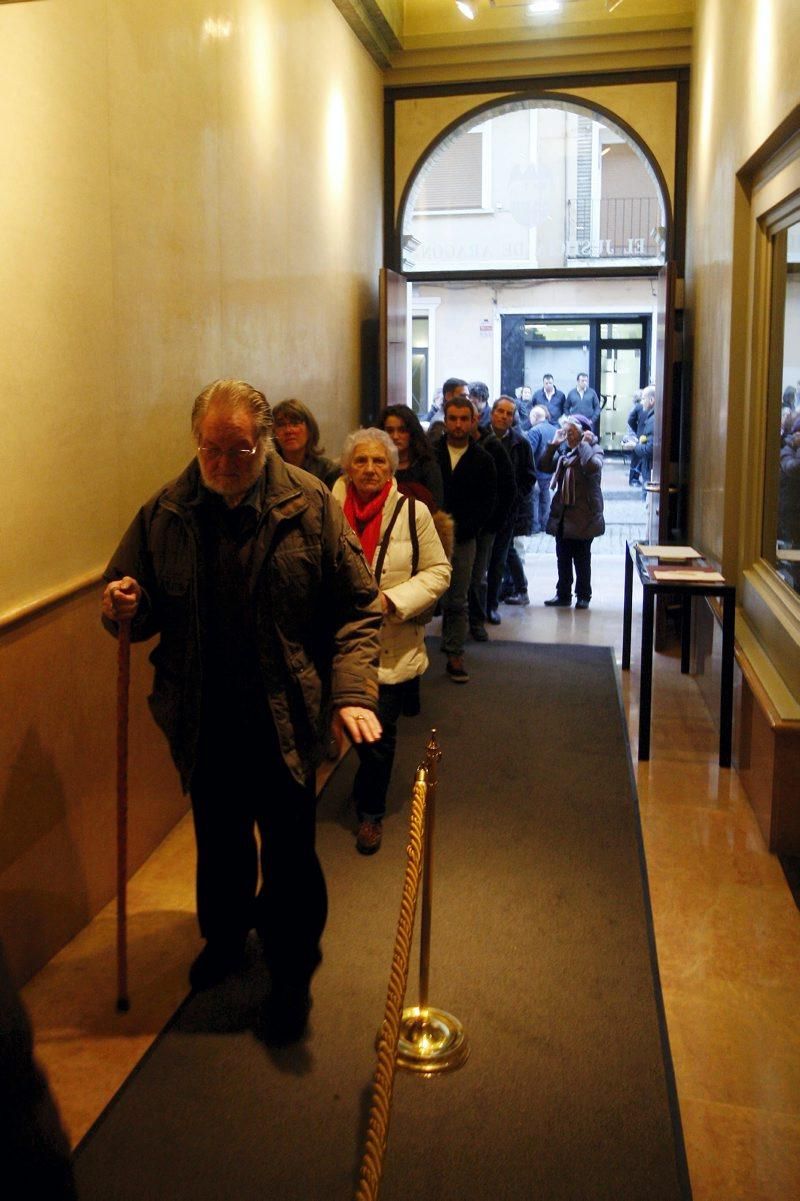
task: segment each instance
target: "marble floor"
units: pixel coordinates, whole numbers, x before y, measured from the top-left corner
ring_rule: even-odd
[[[716,727],[693,679],[680,675],[677,653],[656,655],[651,760],[636,767],[660,972],[695,1201],[787,1201],[800,1195],[800,917],[776,858],[768,853],[736,772],[718,768]],[[45,1066],[73,1143],[79,1141],[186,994],[186,970],[198,947],[193,914],[193,856],[191,822],[184,820],[133,879],[129,894],[131,1011],[117,1015],[114,1005],[114,907],[109,907],[25,987],[24,998],[34,1024],[39,1059]],[[544,553],[529,555],[530,608],[504,608],[502,625],[492,630],[492,638],[613,645],[620,659],[622,561],[618,554],[594,556],[594,598],[589,612],[544,609],[541,602],[555,590],[554,558]],[[636,753],[638,674],[636,653],[632,671],[621,680],[634,758]],[[475,675],[469,687],[481,687]]]

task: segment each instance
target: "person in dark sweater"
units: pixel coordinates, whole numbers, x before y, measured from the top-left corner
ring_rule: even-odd
[[[577,374],[576,386],[567,395],[563,410],[563,415],[582,415],[588,417],[591,423],[593,432],[599,435],[599,423],[601,408],[601,403],[598,394],[589,384],[589,379],[587,373],[581,372]]]
[[[530,536],[533,524],[532,495],[536,478],[532,450],[524,433],[513,424],[517,408],[512,398],[502,395],[494,403],[492,410],[492,429],[512,468],[514,483],[514,500],[496,537],[489,565],[487,602],[490,614],[499,617],[498,606],[505,576],[509,577],[511,592],[506,597],[506,604],[524,606],[529,604],[527,579],[522,560],[514,544],[514,538]]]
[[[469,590],[469,625],[472,638],[477,641],[487,641],[486,621],[495,625],[500,624],[497,596],[491,597],[490,572],[497,539],[505,529],[516,500],[516,487],[512,464],[491,424],[481,429],[480,418],[477,426],[473,428],[472,438],[492,457],[497,477],[497,488],[493,508],[487,512],[485,523],[476,540],[476,554]]]
[[[531,409],[538,404],[546,407],[549,419],[552,424],[556,425],[563,414],[566,398],[565,393],[557,388],[552,374],[548,373],[543,376],[543,387],[533,394]],[[524,429],[532,428],[533,423],[529,416],[527,425],[523,425]]]
[[[532,450],[536,475],[535,492],[533,496],[533,533],[545,533],[549,516],[551,499],[550,485],[552,476],[551,472],[542,470],[540,464],[545,448],[554,439],[558,426],[549,419],[547,406],[543,405],[535,405],[531,411],[531,427],[526,435]]]
[[[473,440],[472,431],[477,422],[477,413],[469,398],[467,382],[453,378],[445,382],[445,434],[435,449],[444,484],[444,507],[454,520],[455,532],[450,586],[442,599],[442,649],[447,656],[447,673],[455,683],[466,683],[470,679],[463,659],[468,623],[468,593],[476,552],[476,540],[494,506],[497,485],[495,466],[490,456]]]

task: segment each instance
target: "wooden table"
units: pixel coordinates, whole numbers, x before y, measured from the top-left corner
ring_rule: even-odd
[[[720,596],[723,604],[719,761],[720,766],[730,767],[732,746],[733,688],[735,610],[735,586],[714,577],[715,568],[700,557],[682,564],[661,562],[658,557],[643,555],[638,543],[626,543],[624,592],[622,670],[630,670],[633,587],[633,570],[635,565],[643,590],[638,760],[645,761],[650,759],[650,735],[655,598],[660,592],[680,596],[682,608],[681,635],[681,672],[686,675],[690,671],[691,651],[691,607],[694,596]],[[656,580],[654,570],[677,570],[681,567],[709,574],[710,578],[688,581],[673,577]]]

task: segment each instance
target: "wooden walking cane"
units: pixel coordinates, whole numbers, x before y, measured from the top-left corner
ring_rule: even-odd
[[[127,985],[127,821],[128,795],[128,709],[130,670],[130,620],[120,620],[118,624],[117,728],[117,1000],[116,1007],[119,1012],[127,1012],[130,1007]]]

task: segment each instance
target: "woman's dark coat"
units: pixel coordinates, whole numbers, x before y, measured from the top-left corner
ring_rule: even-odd
[[[559,447],[551,443],[545,448],[540,461],[540,469],[545,472],[555,470],[559,460],[572,455],[575,486],[574,504],[565,505],[562,497],[563,481],[562,475],[553,497],[547,527],[547,533],[570,539],[589,540],[603,534],[605,530],[601,484],[603,452],[598,441],[591,445],[581,439],[574,452],[570,452],[565,441]]]

